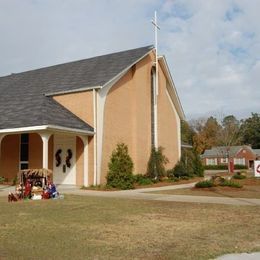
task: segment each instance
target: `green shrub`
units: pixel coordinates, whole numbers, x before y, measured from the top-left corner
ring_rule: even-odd
[[[167,174],[168,178],[175,178],[188,179],[195,176],[203,176],[204,174],[204,169],[199,156],[195,151],[186,149],[182,151],[182,153],[181,160],[177,163],[173,169],[167,171]]]
[[[234,169],[238,169],[236,170],[243,169],[247,169],[249,168],[245,165],[235,164],[234,167]]]
[[[0,176],[0,183],[1,185],[4,181],[5,183],[5,178]]]
[[[239,172],[238,172],[232,176],[234,177],[232,178],[237,179],[245,179],[246,177],[246,175],[242,174]]]
[[[237,188],[242,188],[243,187],[240,183],[234,182],[230,180],[226,180],[219,184],[221,186],[225,186]]]
[[[195,187],[198,188],[207,188],[214,187],[214,185],[213,181],[209,180],[205,180],[201,181],[195,184]]]
[[[138,175],[134,175],[134,182],[138,184],[139,185],[149,185],[154,183],[150,178],[146,176],[141,174],[136,174]]]
[[[109,170],[107,176],[107,186],[110,187],[122,189],[134,189],[133,163],[131,158],[128,153],[128,148],[125,144],[121,143],[120,143],[112,153],[109,164],[108,165]]]
[[[204,168],[206,170],[228,170],[228,165],[205,165]]]
[[[167,172],[169,173],[168,177],[171,178],[175,178],[173,177],[180,178],[181,178],[185,176],[188,177],[190,176],[190,174],[187,167],[185,165],[182,160],[178,162],[173,169],[173,170]]]
[[[161,180],[166,174],[165,165],[169,162],[167,157],[163,154],[163,149],[164,148],[160,147],[156,150],[153,146],[150,155],[150,156],[147,167],[146,176],[147,176],[151,179],[157,180]]]

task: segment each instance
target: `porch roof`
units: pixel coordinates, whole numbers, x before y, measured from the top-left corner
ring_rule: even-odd
[[[74,131],[94,133],[94,128],[76,116],[68,110],[59,104],[51,98],[43,96],[40,96],[36,98],[33,98],[29,95],[20,97],[18,96],[11,96],[8,101],[11,103],[12,109],[8,110],[1,114],[0,119],[0,132],[4,133],[6,129],[11,133],[10,129],[14,129],[13,131],[15,132],[17,128],[30,128],[42,126],[55,126],[59,128],[73,129]]]

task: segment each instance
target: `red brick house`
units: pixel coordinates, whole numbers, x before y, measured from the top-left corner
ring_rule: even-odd
[[[248,168],[252,168],[253,166],[253,162],[258,158],[260,158],[260,150],[258,149],[253,149],[249,146],[245,145],[241,146],[232,146],[228,148],[226,147],[221,146],[217,147],[213,147],[210,149],[205,150],[201,157],[204,165],[227,165],[228,163],[228,158],[229,158],[234,161],[234,165],[244,165]]]

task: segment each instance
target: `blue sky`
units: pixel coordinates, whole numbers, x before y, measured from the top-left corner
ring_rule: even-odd
[[[0,32],[1,36],[0,47],[0,76],[8,74],[94,56],[127,49],[153,44],[154,38],[151,20],[156,9],[161,30],[159,32],[159,53],[166,55],[185,113],[189,119],[211,115],[215,116],[233,114],[239,118],[243,118],[249,116],[251,112],[259,112],[260,88],[260,33],[259,20],[260,0],[252,0],[130,0],[126,1],[114,0],[19,0],[0,0]]]

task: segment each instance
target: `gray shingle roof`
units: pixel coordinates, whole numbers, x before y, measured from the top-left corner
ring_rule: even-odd
[[[78,128],[82,130],[93,131],[93,128],[87,124],[56,102],[50,97],[46,97],[45,94],[63,91],[71,91],[82,88],[90,88],[94,86],[102,86],[128,67],[133,64],[151,50],[153,46],[148,46],[140,48],[82,60],[53,66],[25,72],[14,74],[0,78],[0,129],[16,128],[20,127],[44,125],[56,125],[66,127]]]
[[[217,146],[219,147],[213,147],[210,149],[205,150],[205,151],[201,156],[202,158],[221,157],[226,157],[227,147],[221,146]],[[243,145],[245,146],[231,146],[229,151],[229,155],[232,157],[234,157],[241,149],[245,148],[251,150],[253,152],[252,148],[249,146]]]

